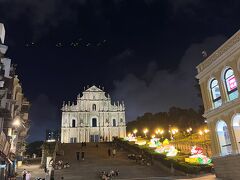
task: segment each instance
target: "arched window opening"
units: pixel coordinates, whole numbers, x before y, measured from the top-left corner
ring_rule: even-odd
[[[92,118],[92,127],[97,127],[97,119],[96,118]]]
[[[222,102],[221,95],[218,83],[219,82],[215,79],[213,79],[210,84],[210,87],[212,99],[214,107],[215,108],[216,108],[222,105]]]
[[[228,129],[227,124],[223,121],[222,120],[217,122],[216,127],[219,143],[222,156],[223,155],[227,155],[232,153],[232,147],[230,138]]]
[[[240,114],[236,114],[238,115],[235,115],[232,121],[232,124],[236,140],[238,148],[239,153],[240,151]]]
[[[113,127],[116,127],[116,119],[113,119]]]
[[[73,119],[72,122],[72,127],[76,127],[76,120]]]
[[[238,92],[236,78],[235,78],[233,70],[230,68],[226,70],[224,76],[224,78],[227,94],[230,101],[236,99],[238,96]]]
[[[96,104],[93,104],[92,106],[92,110],[95,111],[96,111]]]

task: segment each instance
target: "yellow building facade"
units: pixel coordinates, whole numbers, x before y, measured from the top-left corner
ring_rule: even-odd
[[[238,31],[212,54],[205,59],[202,63],[197,66],[198,73],[197,78],[199,80],[205,111],[203,116],[207,119],[208,126],[210,130],[211,144],[214,165],[217,177],[232,179],[240,179],[240,107],[240,98],[239,94],[240,88],[240,31]]]

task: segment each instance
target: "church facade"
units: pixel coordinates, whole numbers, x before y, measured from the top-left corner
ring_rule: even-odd
[[[68,102],[68,104],[63,103],[62,111],[61,134],[61,143],[72,143],[89,142],[93,142],[112,141],[114,137],[125,137],[126,133],[125,111],[125,107],[123,102],[121,103],[117,102],[112,104],[110,96],[105,94],[104,90],[95,86],[91,86],[93,87],[88,88],[82,92],[82,95],[78,94],[76,104]]]

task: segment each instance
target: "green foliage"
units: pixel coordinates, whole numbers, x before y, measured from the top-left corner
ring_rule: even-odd
[[[38,157],[41,156],[42,151],[41,146],[43,145],[43,141],[37,141],[27,144],[26,149],[26,154],[32,156],[34,154],[36,154]]]
[[[169,108],[169,112],[160,112],[155,114],[149,113],[145,113],[143,116],[139,117],[134,121],[127,123],[127,131],[132,132],[132,130],[136,128],[140,131],[138,131],[138,134],[143,136],[142,131],[144,128],[148,128],[150,132],[149,134],[155,133],[154,132],[156,128],[162,128],[166,130],[168,130],[170,125],[173,127],[177,127],[177,128],[185,130],[190,127],[194,129],[198,128],[204,124],[204,118],[203,118],[201,113],[196,111],[192,108],[188,109],[183,109],[175,107]],[[166,134],[165,132],[165,136],[166,138]]]
[[[52,156],[54,152],[56,144],[56,142],[44,142],[42,146],[47,156]]]

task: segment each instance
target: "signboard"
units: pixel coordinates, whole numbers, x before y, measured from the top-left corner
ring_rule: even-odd
[[[236,87],[237,89],[237,83],[235,77],[236,76],[232,76],[232,77],[228,79],[228,83],[229,89],[230,91],[235,89]]]
[[[5,36],[5,29],[3,24],[1,22],[0,25],[0,38],[1,42],[0,43],[4,44]]]

